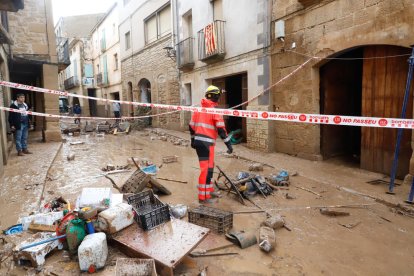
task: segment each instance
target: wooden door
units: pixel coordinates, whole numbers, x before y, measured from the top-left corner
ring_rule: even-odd
[[[410,54],[410,49],[392,46],[384,46],[369,46],[364,49],[364,58],[363,69],[362,116],[394,118],[399,118],[401,114],[408,69],[407,56],[390,58],[378,58],[372,59],[372,57],[391,56],[405,54]],[[362,128],[361,139],[361,168],[381,173],[390,174],[395,146],[397,129],[373,128]],[[400,149],[399,162],[397,173],[397,177],[402,178],[408,173],[409,163],[412,154],[411,143],[411,130],[404,130],[403,137]],[[412,102],[413,90],[411,86],[411,92],[407,108],[406,118],[413,118],[413,106]]]
[[[225,78],[217,78],[219,79],[215,79],[212,81],[212,85],[216,86],[220,89],[226,89],[225,84]],[[225,94],[221,96],[218,103],[219,104],[218,107],[221,108],[228,108],[227,97],[226,98],[227,94],[226,96]]]

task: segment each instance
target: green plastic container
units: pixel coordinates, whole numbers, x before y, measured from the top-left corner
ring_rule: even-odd
[[[76,253],[79,246],[85,237],[86,235],[85,225],[86,225],[84,221],[80,219],[72,219],[67,226],[66,231],[66,239],[68,244],[68,248],[71,253],[74,254]]]

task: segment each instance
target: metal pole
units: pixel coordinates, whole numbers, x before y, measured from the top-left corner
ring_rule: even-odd
[[[26,245],[21,247],[19,250],[20,251],[33,247],[46,243],[54,241],[59,239],[66,238],[66,235],[60,235],[62,236],[58,236],[47,239],[42,241],[36,242],[32,244]]]
[[[398,164],[398,160],[401,140],[402,138],[403,130],[404,129],[400,128],[398,130],[393,162],[392,167],[391,173],[391,177],[388,192],[386,193],[393,194],[394,194],[394,183]],[[409,68],[404,98],[402,109],[401,117],[402,119],[406,118],[406,110],[409,98],[412,78],[412,75],[414,67],[414,47],[413,47],[411,56],[408,60]]]
[[[413,200],[414,198],[414,178],[413,176],[412,185],[411,183],[411,188],[407,201],[404,202],[411,204],[414,204]]]

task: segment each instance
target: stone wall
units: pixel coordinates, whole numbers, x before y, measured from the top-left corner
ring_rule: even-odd
[[[18,55],[43,55],[47,58],[49,54],[49,39],[55,39],[55,36],[48,38],[47,23],[52,24],[54,22],[48,22],[47,18],[45,14],[46,9],[44,0],[29,0],[25,2],[25,6],[23,10],[21,10],[16,13],[8,12],[10,34],[14,43],[12,47],[13,54]]]
[[[139,81],[145,78],[151,83],[151,99],[152,103],[180,105],[180,96],[178,78],[178,72],[176,68],[176,64],[174,60],[166,56],[166,50],[162,49],[167,45],[171,45],[171,37],[167,36],[147,46],[137,53],[123,60],[121,65],[122,73],[122,100],[128,100],[128,82],[132,82],[133,85],[134,101],[140,101],[140,91],[138,85]],[[175,129],[181,129],[180,120],[180,113],[170,114],[153,118],[153,126]],[[158,113],[167,112],[164,110],[157,110]]]
[[[274,21],[281,19],[285,20],[285,35],[284,42],[274,39],[272,45],[272,83],[276,82],[291,72],[311,56],[325,57],[354,47],[377,44],[395,45],[409,47],[414,41],[414,35],[412,31],[414,24],[414,2],[410,0],[331,0],[311,1],[317,3],[306,8],[296,0],[273,0],[273,11],[272,16]],[[274,110],[283,112],[320,113],[319,94],[319,67],[324,63],[314,60],[307,65],[297,74],[272,90]],[[320,129],[318,125],[275,122],[274,127],[275,151],[296,155],[313,160],[320,159]],[[293,42],[296,44],[295,52],[289,51]],[[414,166],[410,171],[414,173]]]

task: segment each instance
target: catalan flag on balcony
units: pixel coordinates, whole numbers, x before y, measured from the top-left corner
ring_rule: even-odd
[[[215,22],[211,23],[204,28],[204,35],[205,47],[205,51],[207,56],[214,54],[217,48],[217,44],[215,31],[215,27],[214,23]]]

